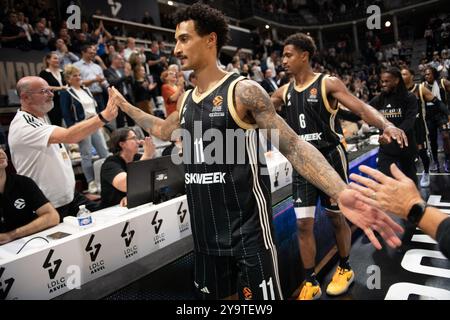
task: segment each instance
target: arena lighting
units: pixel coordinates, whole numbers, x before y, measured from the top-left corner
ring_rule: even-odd
[[[390,21],[386,21],[385,23],[385,27],[390,27],[391,26],[391,22]]]
[[[175,5],[174,4],[173,1],[168,1],[168,5],[171,6]]]
[[[265,25],[265,29],[270,29],[270,26],[269,25]]]

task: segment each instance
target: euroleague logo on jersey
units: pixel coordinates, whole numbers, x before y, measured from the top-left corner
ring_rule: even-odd
[[[318,92],[317,88],[312,88],[311,90],[310,88],[309,97],[307,99],[308,102],[314,102],[314,103],[318,102],[318,97],[317,99]]]
[[[253,296],[251,289],[247,287],[244,287],[242,292],[243,292],[244,299],[247,300],[252,300]]]
[[[212,101],[214,108],[213,106],[211,113],[208,115],[211,117],[219,117],[224,116],[224,112],[222,112],[223,97],[221,96],[217,96],[213,99],[213,103]]]
[[[216,96],[213,101],[213,105],[216,107],[221,106],[223,102],[223,97],[221,96]]]
[[[25,200],[21,198],[20,198],[18,199],[14,202],[14,204],[15,208],[19,210],[20,210],[24,208],[25,208],[26,204]]]

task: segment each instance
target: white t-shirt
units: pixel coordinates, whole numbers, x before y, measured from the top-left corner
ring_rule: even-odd
[[[96,108],[96,104],[95,100],[88,95],[85,90],[81,89],[76,89],[72,87],[73,91],[75,92],[79,99],[79,101],[82,105],[84,110],[85,115],[85,119],[88,119],[96,115],[97,115]]]
[[[56,126],[47,124],[43,119],[35,117],[28,113],[19,110],[10,124],[8,140],[11,151],[11,160],[18,174],[26,176],[34,180],[39,187],[52,204],[56,208],[69,204],[73,200],[75,188],[75,179],[71,161],[68,153],[63,144],[54,144],[48,145],[49,138]]]

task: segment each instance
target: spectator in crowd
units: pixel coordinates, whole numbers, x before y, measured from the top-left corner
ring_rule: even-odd
[[[1,245],[22,237],[33,234],[59,224],[59,217],[58,213],[45,196],[33,180],[27,177],[19,175],[10,175],[6,173],[6,168],[8,164],[8,159],[6,154],[2,147],[0,147],[0,242]]]
[[[56,52],[49,52],[44,58],[44,63],[45,69],[42,70],[39,75],[42,78],[47,82],[54,95],[53,99],[54,107],[47,114],[52,125],[62,126],[62,113],[60,105],[60,91],[66,89],[66,83],[64,77],[63,72],[60,68],[60,63],[59,58]]]
[[[35,32],[32,36],[32,48],[36,50],[41,50],[46,49],[48,45],[51,38],[50,35],[45,33],[45,27],[43,23],[39,21],[36,25]]]
[[[71,49],[70,50],[74,53],[78,55],[82,55],[81,54],[82,49],[85,45],[90,44],[87,39],[85,34],[81,32],[75,32],[74,35]]]
[[[17,25],[18,21],[17,13],[11,11],[8,15],[8,21],[4,24],[2,33],[1,37],[1,41],[2,47],[7,48],[14,48],[29,49],[27,42],[27,36],[25,32],[22,28]]]
[[[23,175],[33,179],[59,213],[61,219],[69,215],[76,215],[79,205],[85,203],[90,211],[96,210],[96,204],[91,202],[75,190],[75,184],[74,173],[69,155],[64,144],[69,143],[77,143],[96,131],[106,123],[113,120],[117,115],[117,109],[115,92],[111,92],[107,108],[96,116],[81,122],[67,129],[46,123],[44,118],[53,105],[53,93],[46,81],[38,77],[24,77],[17,82],[17,90],[21,103],[21,108],[16,114],[10,125],[8,140],[12,156],[12,162],[18,174]]]
[[[97,103],[97,111],[102,111],[105,106],[105,101],[103,95],[103,88],[110,86],[105,79],[102,68],[97,64],[93,62],[96,56],[96,51],[93,45],[85,45],[82,49],[82,59],[73,65],[79,69],[81,74],[82,84],[83,85],[89,88],[95,99]]]
[[[158,85],[159,89],[162,86],[162,84],[160,76],[167,67],[167,59],[163,52],[160,51],[158,43],[154,40],[151,45],[151,52],[146,53],[146,61],[150,68],[150,72],[154,80]],[[157,95],[159,93],[158,89]]]
[[[154,21],[152,17],[148,11],[145,11],[144,14],[144,18],[143,16],[142,23],[145,24],[154,25]]]
[[[113,132],[110,141],[110,151],[114,154],[107,158],[103,164],[101,170],[101,189],[102,207],[104,208],[116,205],[120,203],[122,206],[126,206],[127,178],[127,164],[134,161],[145,160],[153,158],[155,151],[155,147],[151,138],[147,137],[143,140],[139,140],[134,131],[129,128],[122,128]],[[144,155],[138,154],[140,144],[144,146]]]
[[[190,90],[195,88],[197,85],[197,80],[198,82],[195,72],[191,72],[189,75],[188,84],[187,82],[186,90]]]
[[[262,82],[264,78],[264,74],[262,72],[259,60],[254,60],[251,65],[252,65],[251,69],[253,76],[253,80],[259,83],[261,83]]]
[[[373,179],[366,178],[355,174],[351,174],[350,178],[360,184],[351,183],[350,187],[361,192],[355,197],[369,205],[374,206],[398,216],[403,219],[407,220],[420,228],[425,233],[437,240],[440,249],[445,256],[450,260],[450,217],[445,213],[436,208],[427,205],[423,200],[413,181],[403,174],[394,163],[390,167],[392,178],[391,178],[376,170],[366,166],[359,166],[361,172]]]
[[[241,72],[240,74],[248,79],[251,79],[250,70],[249,65],[246,63],[242,65]]]
[[[142,57],[139,53],[135,52],[133,52],[130,56],[128,60],[133,70],[137,65],[144,65],[145,61],[145,59],[142,59]],[[148,74],[146,70],[145,70],[147,74]]]
[[[70,48],[72,47],[72,38],[69,33],[67,28],[61,28],[58,33],[58,38],[63,39],[64,43]]]
[[[240,62],[239,57],[234,56],[232,60],[227,66],[226,71],[229,72],[233,72],[237,74],[239,74],[241,73],[240,66]]]
[[[272,51],[269,57],[267,57],[266,62],[266,68],[272,70],[272,76],[275,76],[276,74],[276,68],[278,59],[278,55],[276,51]]]
[[[440,55],[438,51],[434,51],[433,55],[433,59],[432,61],[428,63],[428,65],[435,69],[438,69],[440,67],[441,63],[440,59]]]
[[[65,77],[69,87],[65,90],[61,92],[61,105],[62,111],[66,125],[70,127],[86,119],[94,118],[98,116],[96,109],[96,102],[89,89],[81,86],[80,70],[73,65],[67,65],[64,71]],[[94,147],[101,159],[107,157],[108,153],[106,143],[100,128],[78,142],[81,156],[81,164],[84,175],[88,184],[88,192],[95,194],[98,190],[94,178],[94,173],[92,159],[92,147]]]
[[[63,39],[57,39],[56,42],[56,49],[55,53],[58,55],[60,63],[60,68],[63,70],[66,64],[72,64],[79,61],[80,60],[78,56],[68,50],[68,48]]]
[[[19,12],[17,13],[18,19],[17,26],[21,27],[24,31],[26,35],[27,40],[31,45],[32,39],[32,37],[31,37],[34,32],[34,31],[33,27],[29,24],[28,19],[24,14],[23,12]]]
[[[113,38],[111,34],[105,28],[102,20],[100,20],[98,27],[93,31],[91,37],[91,41],[95,43],[104,42],[106,42],[105,43],[109,41]]]
[[[278,85],[277,84],[273,78],[272,69],[268,68],[265,72],[265,77],[261,84],[261,85],[266,91],[269,95],[271,95],[278,89]]]
[[[134,67],[134,81],[132,86],[133,90],[134,98],[136,106],[145,112],[153,115],[153,103],[152,97],[154,96],[157,85],[157,83],[152,81],[151,77],[148,77],[145,72],[144,65],[139,64]]]
[[[165,71],[161,74],[161,78],[163,82],[161,92],[162,90],[162,96],[164,100],[166,111],[166,118],[172,113],[176,111],[176,107],[178,99],[183,95],[184,91],[184,77],[179,77],[177,80],[177,73],[173,71]]]
[[[450,70],[450,62],[449,49],[443,49],[441,52],[442,63],[443,69],[441,72],[441,76],[444,78],[448,78]]]
[[[130,37],[128,38],[127,39],[127,46],[124,51],[124,57],[126,61],[129,61],[130,55],[133,53],[139,53],[139,51],[136,47],[136,42],[135,38],[131,37]]]
[[[44,17],[41,17],[38,22],[41,23],[44,27],[44,34],[50,39],[55,38],[55,35],[53,31],[51,26],[51,22],[49,21]]]
[[[81,25],[81,31],[80,33],[84,35],[83,37],[87,44],[88,43],[92,43],[93,41],[91,34],[91,32],[89,30],[89,24],[86,22],[82,22]]]
[[[132,85],[133,83],[133,79],[130,67],[124,68],[124,59],[121,55],[117,53],[113,53],[111,56],[111,65],[109,69],[104,70],[104,74],[108,83],[112,86],[116,87],[118,90],[129,102],[134,103],[134,98]],[[134,126],[135,122],[127,115],[120,110],[116,120],[117,128],[124,127],[126,123],[128,126]]]

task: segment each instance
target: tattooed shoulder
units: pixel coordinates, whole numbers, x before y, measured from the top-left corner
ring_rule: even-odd
[[[269,96],[263,88],[257,83],[253,81],[249,80],[239,81],[236,87],[235,94],[238,105],[239,104],[246,108],[249,111],[255,114],[260,112],[267,111],[273,109],[273,106]]]

